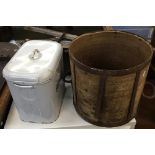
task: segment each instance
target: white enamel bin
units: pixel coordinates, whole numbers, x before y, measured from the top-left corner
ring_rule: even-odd
[[[64,83],[62,77],[63,68],[62,59],[62,48],[60,44],[56,42],[52,41],[32,40],[22,45],[21,47],[8,63],[3,70],[3,75],[6,80],[13,98],[14,102],[19,114],[21,120],[26,121],[40,123],[50,123],[54,121],[58,118],[62,102],[64,91]]]

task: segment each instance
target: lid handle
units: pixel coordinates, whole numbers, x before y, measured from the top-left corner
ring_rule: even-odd
[[[30,59],[35,60],[40,58],[41,56],[41,54],[39,50],[38,49],[34,49],[32,52],[31,56],[30,54]]]

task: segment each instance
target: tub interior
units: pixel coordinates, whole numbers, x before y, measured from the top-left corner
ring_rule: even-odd
[[[127,33],[113,32],[103,32],[101,33],[96,33],[88,35],[85,35],[81,37],[74,41],[70,49],[71,54],[72,53],[73,57],[85,65],[90,66],[88,67],[106,70],[119,70],[131,68],[141,64],[145,61],[150,58],[151,54],[151,49],[149,45],[143,40],[133,35]]]

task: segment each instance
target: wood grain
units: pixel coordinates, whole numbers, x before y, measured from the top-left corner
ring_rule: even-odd
[[[0,94],[0,127],[1,129],[4,124],[5,120],[7,116],[8,110],[10,106],[11,102],[10,103],[11,97],[11,95],[8,87],[6,83],[5,83],[2,90]]]

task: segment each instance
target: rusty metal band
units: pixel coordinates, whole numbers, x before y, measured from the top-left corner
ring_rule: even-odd
[[[142,69],[146,66],[151,62],[151,59],[150,59],[147,61],[139,65],[128,69],[116,70],[105,70],[94,68],[92,68],[88,66],[83,64],[76,59],[75,60],[74,55],[73,57],[70,51],[70,57],[75,64],[77,66],[81,69],[92,74],[104,75],[108,76],[108,75],[112,76],[116,75],[120,76],[118,75],[124,75],[132,73],[138,71],[136,70],[140,70]]]
[[[136,73],[136,75],[134,83],[132,92],[129,106],[128,118],[131,118],[132,116],[133,111],[134,107],[134,105],[136,94],[138,87],[139,80],[140,76],[140,71],[139,69]]]
[[[101,117],[103,106],[105,103],[103,102],[105,102],[104,98],[105,94],[105,90],[106,76],[102,76],[101,74],[99,82],[98,97],[96,107],[95,114],[99,121],[101,118]]]

